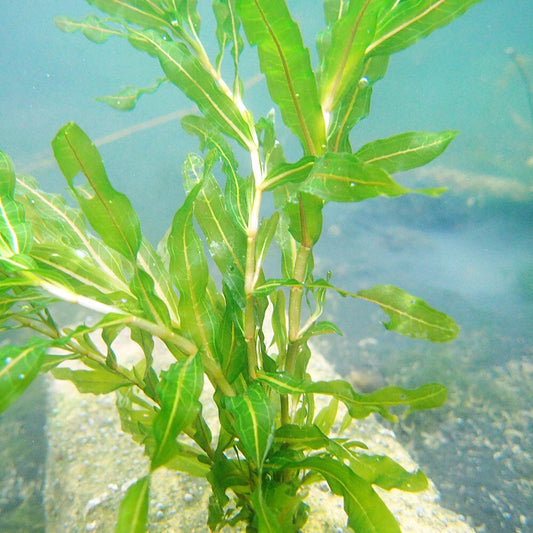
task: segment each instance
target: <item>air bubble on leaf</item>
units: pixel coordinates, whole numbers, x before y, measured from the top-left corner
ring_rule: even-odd
[[[368,87],[370,83],[368,78],[365,76],[360,79],[358,84],[359,86],[359,88],[363,89]]]
[[[355,187],[355,183],[354,182],[350,182],[350,187],[353,187],[351,188]]]
[[[11,357],[5,357],[4,359],[4,363],[5,365],[9,365],[10,364],[12,360]]]
[[[127,302],[127,299],[125,298],[121,298],[120,301],[120,303],[124,303],[123,304]]]
[[[78,258],[83,259],[87,257],[88,255],[85,251],[81,250],[75,250],[75,254]]]
[[[171,20],[170,23],[172,26],[177,27],[179,26],[179,21],[175,18]]]
[[[26,376],[22,373],[18,375],[18,378],[21,382],[25,377]]]
[[[34,203],[35,205],[35,200],[34,199],[30,199],[29,202],[29,203],[33,205]]]

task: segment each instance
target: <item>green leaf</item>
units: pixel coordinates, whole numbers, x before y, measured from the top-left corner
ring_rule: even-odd
[[[145,533],[148,515],[149,501],[150,476],[144,476],[129,487],[121,503],[115,533]]]
[[[32,225],[33,233],[38,244],[33,246],[32,255],[38,262],[63,273],[80,282],[78,290],[84,286],[93,287],[103,293],[130,293],[125,275],[127,269],[120,255],[89,233],[85,219],[81,211],[68,206],[61,195],[44,193],[39,187],[36,181],[25,176],[17,178],[17,199],[24,205],[27,219]]]
[[[192,115],[186,115],[181,122],[183,127],[189,134],[198,136],[203,150],[208,149],[215,152],[218,156],[222,163],[222,169],[226,176],[225,201],[227,210],[231,215],[235,223],[245,232],[247,228],[250,199],[250,181],[243,180],[238,174],[238,162],[229,144],[216,127],[203,117]]]
[[[235,104],[227,94],[218,87],[214,78],[203,66],[200,62],[184,44],[157,39],[145,32],[146,39],[153,45],[155,52],[159,59],[163,70],[170,81],[183,91],[186,96],[195,102],[206,118],[214,123],[223,133],[236,140],[246,149],[254,150],[254,143],[248,125]]]
[[[232,291],[234,296],[243,308],[245,303],[244,286],[244,274],[245,270],[247,238],[245,233],[237,226],[226,208],[224,196],[212,173],[206,169],[201,176],[194,176],[199,180],[192,183],[199,183],[200,188],[194,201],[194,215],[204,234],[208,248],[212,257],[223,276],[224,281]]]
[[[354,155],[328,153],[316,162],[308,178],[300,189],[319,197],[325,201],[342,202],[356,202],[382,195],[390,197],[395,197],[411,192],[394,181],[385,171],[380,168],[360,163]]]
[[[257,530],[266,533],[282,533],[283,531],[277,520],[279,518],[269,505],[267,502],[261,485],[258,486],[251,496],[255,513],[256,511]],[[288,504],[285,499],[285,504]]]
[[[167,15],[164,9],[159,2],[155,2],[151,0],[87,0],[89,4],[93,5],[101,10],[126,21],[140,26],[144,28],[157,28],[169,25],[167,21]]]
[[[354,90],[362,76],[365,58],[365,51],[372,41],[378,22],[378,17],[382,9],[391,4],[395,0],[385,0],[381,2],[363,1],[363,0],[350,2],[349,6],[342,16],[335,21],[331,29],[331,39],[330,44],[322,55],[319,89],[321,105],[327,117],[334,110],[340,100],[349,92]]]
[[[113,188],[108,178],[99,153],[94,145],[88,137],[75,123],[71,122],[61,128],[52,142],[52,146],[56,160],[82,210],[92,226],[106,244],[131,261],[134,261],[141,242],[141,233],[139,219],[127,197]],[[83,173],[88,183],[84,186],[78,186],[74,185],[74,179],[79,173]]]
[[[413,44],[417,41],[427,36],[435,30],[449,23],[461,15],[480,0],[419,0],[412,2],[395,2],[391,9],[381,17],[375,36],[367,48],[365,53],[376,55],[392,54]]]
[[[210,281],[207,262],[202,242],[195,231],[193,217],[193,209],[195,200],[200,191],[202,185],[198,183],[188,195],[184,203],[176,213],[174,217],[167,244],[170,256],[169,272],[174,283],[180,292],[179,311],[182,329],[192,337],[198,346],[202,347],[217,360],[214,336],[218,328],[218,314],[209,296],[208,286]]]
[[[14,199],[15,187],[15,172],[10,158],[2,152],[0,152],[0,256],[7,259],[15,255],[27,253],[31,249],[32,243],[32,235],[31,226],[25,220],[25,216],[23,206]]]
[[[318,195],[302,193],[295,198],[291,197],[285,206],[285,211],[289,219],[289,231],[292,236],[297,242],[302,243],[309,247],[315,244],[319,240],[322,230],[323,219],[322,210],[325,202]]]
[[[59,29],[68,33],[72,33],[80,30],[89,40],[98,43],[104,42],[112,36],[121,34],[122,33],[110,27],[103,22],[95,15],[92,14],[80,20],[76,20],[66,16],[59,16],[54,19],[55,24]]]
[[[146,318],[156,323],[170,327],[171,323],[167,305],[159,297],[156,293],[154,281],[150,275],[140,269],[136,269],[135,275],[132,279],[130,285],[132,291],[139,301],[140,306],[143,310]]]
[[[326,143],[325,128],[324,121],[318,98],[315,76],[311,67],[309,52],[304,46],[300,30],[291,17],[284,0],[237,0],[237,7],[250,45],[257,45],[261,71],[265,74],[272,99],[279,106],[284,122],[300,140],[306,153],[313,155],[323,153]]]
[[[151,468],[154,470],[169,461],[177,451],[176,437],[193,422],[200,409],[199,399],[203,386],[203,369],[200,355],[197,354],[186,359],[175,363],[165,372],[161,372],[161,380],[157,388],[161,404],[161,409],[154,419],[153,429],[156,442],[156,447],[152,460]]]
[[[11,345],[0,347],[0,413],[13,403],[20,394],[28,387],[38,374],[44,359],[45,352],[49,344],[41,340],[33,340],[23,347],[11,346]]]
[[[168,462],[178,451],[176,437],[185,429],[190,426],[200,411],[200,404],[199,400],[203,385],[203,371],[201,357],[197,354],[175,363],[165,372],[161,372],[161,380],[157,388],[161,404],[161,409],[154,419],[154,432],[156,443],[156,448],[152,457],[152,471]]]
[[[366,290],[362,290],[357,293],[358,298],[378,304],[391,320],[384,324],[385,328],[415,339],[428,340],[434,342],[447,342],[454,339],[459,332],[459,328],[454,320],[445,314],[431,307],[424,301],[392,285],[380,285]]]
[[[338,380],[313,382],[308,380],[298,380],[283,373],[274,373],[259,372],[257,379],[269,385],[280,394],[305,394],[309,393],[329,395],[343,402],[348,409],[351,416],[358,419],[365,418],[375,411],[385,418],[393,421],[397,418],[389,412],[390,407],[409,406],[408,414],[416,410],[428,409],[442,406],[446,398],[446,390],[444,386],[434,383],[426,384],[416,389],[406,389],[398,387],[387,387],[369,394],[358,394],[349,382],[342,380]]]
[[[295,184],[300,183],[306,179],[313,167],[316,158],[313,156],[307,156],[294,163],[283,163],[277,166],[269,172],[265,179],[261,184],[261,189],[267,191],[286,184],[291,183]]]
[[[238,65],[240,55],[244,47],[244,42],[240,30],[240,22],[237,16],[235,4],[237,0],[213,0],[213,9],[217,22],[216,34],[220,50],[216,60],[217,69],[220,70],[224,52],[227,46],[231,46],[231,54],[233,58],[235,78],[234,87],[234,95],[240,97],[241,90]]]
[[[257,468],[261,472],[265,460],[273,442],[275,417],[273,405],[263,389],[260,385],[251,385],[244,394],[237,396],[224,398],[225,406],[234,418],[234,428],[243,452],[248,460],[252,462]]]
[[[411,492],[419,492],[425,490],[428,486],[428,480],[420,469],[410,473],[388,456],[374,455],[368,455],[365,453],[351,453],[354,459],[351,463],[351,468],[359,475],[371,483],[387,490],[395,488],[401,490]]]
[[[134,109],[140,97],[144,94],[154,93],[167,79],[165,78],[159,78],[154,85],[144,88],[138,88],[131,86],[126,87],[114,95],[96,97],[95,100],[105,103],[116,110],[127,111]]]
[[[379,56],[366,59],[361,72],[361,77],[358,83],[340,99],[332,114],[331,121],[328,130],[328,147],[334,152],[352,152],[349,137],[350,132],[356,124],[370,113],[370,107],[374,84],[384,77],[388,66],[389,56]]]
[[[69,368],[56,368],[51,371],[55,379],[71,381],[76,387],[80,393],[105,394],[112,392],[122,387],[127,387],[132,386],[132,382],[125,377],[103,367],[92,370],[73,370]]]
[[[348,526],[358,533],[374,533],[379,532],[402,533],[392,513],[374,491],[370,483],[360,477],[347,466],[341,462],[332,458],[310,457],[296,464],[300,466],[321,474],[326,480],[332,491],[336,494],[343,497],[345,511],[348,516]]]
[[[411,169],[425,165],[441,154],[458,134],[458,131],[447,130],[440,133],[424,132],[409,132],[382,139],[366,144],[355,153],[356,157],[366,164],[376,165],[390,174]]]

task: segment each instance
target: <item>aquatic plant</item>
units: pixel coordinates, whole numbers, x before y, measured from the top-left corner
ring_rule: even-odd
[[[314,70],[306,46],[284,0],[213,0],[219,54],[210,59],[200,35],[200,17],[195,0],[88,0],[110,16],[91,15],[80,21],[60,16],[56,24],[65,31],[79,31],[98,44],[116,35],[159,62],[165,76],[148,89],[129,88],[103,100],[120,109],[131,109],[142,94],[153,91],[162,83],[172,83],[198,106],[198,114],[183,117],[183,130],[198,137],[204,156],[189,154],[183,168],[186,197],[157,250],[142,236],[140,220],[127,197],[112,186],[95,145],[76,123],[65,124],[52,141],[54,156],[80,209],[73,209],[61,196],[43,192],[33,178],[16,175],[8,155],[0,155],[0,307],[3,330],[23,329],[37,333],[23,346],[5,345],[0,348],[0,409],[5,410],[39,373],[50,372],[56,379],[69,380],[83,393],[104,394],[115,392],[123,430],[144,447],[151,468],[127,490],[119,511],[116,532],[138,532],[146,530],[151,474],[162,467],[205,477],[212,486],[207,523],[212,530],[244,523],[250,532],[298,531],[307,521],[306,486],[322,479],[343,499],[349,527],[357,531],[399,532],[395,519],[372,487],[423,490],[428,482],[421,472],[407,472],[390,458],[373,455],[362,442],[352,442],[331,433],[341,403],[347,408],[343,426],[374,413],[394,421],[398,405],[408,412],[441,406],[447,394],[443,386],[432,382],[415,389],[388,387],[369,394],[359,394],[346,380],[314,381],[307,371],[312,352],[309,343],[312,336],[341,333],[335,324],[321,319],[328,291],[374,303],[388,315],[387,329],[417,339],[446,343],[456,336],[459,328],[451,318],[395,286],[382,285],[350,292],[314,275],[313,249],[322,234],[322,212],[327,205],[414,193],[438,196],[444,189],[409,190],[390,175],[426,164],[440,154],[456,135],[456,131],[403,133],[352,149],[349,132],[369,113],[373,85],[385,75],[390,55],[407,47],[459,16],[478,0],[324,0],[325,28],[317,37],[319,64]],[[300,141],[302,154],[287,160],[277,136],[273,112],[257,120],[246,106],[239,60],[246,45],[243,33],[251,47],[256,47],[272,101],[286,127]],[[58,324],[52,305],[59,300],[100,314],[97,323]],[[141,347],[145,357],[133,364],[126,363],[113,342],[123,329]],[[202,413],[204,377],[212,383],[220,424],[211,428]],[[277,278],[265,275],[264,259],[275,242],[280,252],[281,266]],[[154,358],[154,339],[162,340],[175,361],[164,369]],[[235,149],[248,153],[250,168],[240,171]],[[331,398],[327,407],[315,413],[315,394]],[[267,215],[263,200],[267,194],[274,198],[273,210]],[[94,342],[99,334],[107,348],[101,352]]]

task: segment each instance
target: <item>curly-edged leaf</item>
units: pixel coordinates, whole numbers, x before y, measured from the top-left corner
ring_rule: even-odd
[[[248,125],[236,105],[228,95],[220,89],[213,77],[187,47],[183,43],[158,39],[145,32],[143,34],[152,45],[163,70],[170,81],[183,91],[185,95],[197,104],[201,112],[225,134],[235,139],[244,147],[248,149],[254,149],[254,142]]]
[[[156,2],[149,0],[86,0],[90,4],[113,16],[120,18],[130,23],[135,24],[144,28],[157,28],[169,25],[168,16],[165,10],[160,4],[160,2]]]
[[[206,168],[200,176],[197,172],[191,172],[188,179],[194,184],[199,184],[200,188],[194,201],[194,215],[205,237],[208,248],[212,257],[223,276],[224,281],[232,291],[239,304],[243,308],[245,303],[244,286],[244,275],[246,263],[246,252],[247,238],[245,233],[236,225],[226,207],[223,193],[211,172]]]
[[[38,374],[44,359],[45,353],[49,344],[41,340],[33,340],[25,346],[20,347],[8,345],[0,348],[0,413],[13,403],[16,399],[30,384]]]
[[[202,347],[215,358],[216,351],[214,337],[218,327],[218,313],[210,296],[210,280],[207,262],[202,242],[196,233],[194,226],[193,213],[194,203],[200,191],[202,184],[198,184],[191,190],[182,206],[175,214],[167,243],[170,256],[169,270],[172,280],[180,293],[179,312],[182,329],[192,337],[198,346]]]
[[[370,483],[359,476],[339,460],[326,457],[309,457],[295,464],[320,474],[325,478],[333,493],[343,497],[344,503],[344,509],[348,517],[348,526],[358,533],[374,533],[378,532],[397,533],[401,531],[392,513],[385,504],[374,491]]]
[[[297,184],[303,182],[308,176],[313,166],[316,159],[314,156],[307,156],[294,163],[282,163],[271,170],[261,184],[261,189],[266,191],[271,190],[277,187],[291,183]]]
[[[17,199],[24,205],[27,219],[32,225],[33,233],[39,245],[34,245],[32,255],[38,261],[63,272],[89,286],[98,285],[102,292],[114,292],[126,293],[130,291],[124,274],[128,271],[120,255],[89,233],[85,219],[81,211],[68,206],[61,195],[45,193],[39,189],[37,182],[29,177],[25,176],[17,178]],[[70,264],[70,270],[66,271]]]
[[[216,63],[218,69],[220,69],[226,47],[231,46],[230,52],[233,58],[235,78],[234,87],[234,95],[240,95],[241,89],[241,82],[239,76],[239,57],[244,47],[244,43],[240,29],[240,21],[236,12],[236,0],[213,0],[213,9],[217,22],[216,34],[219,45],[220,52],[217,56]]]
[[[76,124],[71,122],[61,128],[52,142],[52,146],[56,160],[83,212],[92,226],[106,244],[133,262],[135,258],[141,242],[141,233],[139,219],[127,197],[113,188],[108,178],[99,153],[89,138]],[[87,181],[85,185],[80,186],[74,185],[74,178],[80,173],[84,175]]]
[[[156,446],[152,459],[151,465],[152,471],[163,465],[173,457],[177,450],[176,437],[193,422],[200,410],[199,398],[203,387],[203,369],[200,355],[198,354],[175,363],[165,372],[161,372],[161,380],[157,388],[158,393],[161,403],[161,409],[154,419],[153,431],[155,436]]]
[[[384,324],[385,328],[409,337],[436,342],[447,342],[453,340],[459,332],[459,328],[455,321],[445,314],[431,307],[424,301],[392,285],[380,285],[370,289],[362,290],[357,293],[358,298],[378,304],[391,320]]]
[[[349,92],[353,91],[357,86],[362,76],[365,58],[365,51],[372,41],[378,22],[378,17],[383,7],[392,4],[395,0],[385,0],[381,2],[377,2],[370,0],[351,1],[348,8],[333,24],[329,46],[323,48],[319,84],[320,100],[327,117],[334,110],[340,100]]]
[[[150,275],[141,269],[136,269],[135,275],[132,279],[130,285],[132,292],[137,298],[142,309],[148,319],[162,325],[169,327],[171,324],[169,312],[166,304],[159,297],[155,291],[155,285],[154,281]]]
[[[325,201],[342,202],[356,202],[380,196],[395,197],[409,193],[418,193],[433,196],[439,195],[446,190],[441,188],[433,189],[424,189],[410,190],[395,182],[386,171],[378,167],[361,163],[354,154],[342,154],[328,153],[317,160],[308,178],[301,187],[301,190],[321,198]]]
[[[405,48],[413,44],[417,41],[427,36],[435,30],[449,23],[461,15],[480,0],[419,0],[407,2],[395,2],[391,9],[380,18],[377,30],[373,39],[366,49],[366,54],[383,55],[389,55]]]
[[[67,380],[72,382],[76,387],[80,393],[105,394],[112,392],[122,387],[127,387],[132,386],[132,382],[123,376],[112,371],[101,367],[90,370],[75,370],[68,368],[56,368],[51,371],[54,378],[61,380]]]
[[[166,80],[166,78],[159,78],[153,86],[142,88],[137,88],[132,86],[128,86],[114,95],[96,97],[95,100],[105,103],[116,110],[127,111],[134,109],[140,97],[144,94],[154,93]]]
[[[241,178],[238,174],[238,162],[229,144],[216,127],[203,117],[192,115],[186,115],[181,122],[183,127],[189,134],[198,136],[200,140],[202,150],[208,149],[215,152],[221,161],[223,170],[226,176],[225,201],[227,210],[231,215],[236,224],[245,232],[247,226],[249,207],[249,182]]]
[[[284,373],[273,373],[259,372],[257,377],[259,381],[266,383],[281,394],[304,394],[308,393],[321,394],[332,396],[345,404],[351,416],[358,419],[365,418],[375,411],[385,418],[391,420],[396,420],[396,417],[389,412],[390,408],[400,406],[409,406],[408,414],[413,411],[434,408],[442,406],[446,398],[446,390],[444,386],[434,383],[430,383],[416,389],[406,389],[398,387],[387,387],[372,393],[366,394],[356,393],[351,384],[343,380],[324,381],[314,382],[307,380],[298,380]]]
[[[350,466],[357,474],[371,483],[387,490],[395,488],[405,491],[412,492],[419,492],[425,490],[428,486],[428,481],[423,472],[419,469],[410,473],[388,456],[374,455],[369,455],[365,453],[356,453],[352,452],[352,460]]]
[[[180,322],[178,308],[178,299],[174,289],[163,260],[148,241],[143,238],[137,257],[137,263],[138,267],[150,275],[153,281],[155,294],[165,305],[172,322],[178,327]]]
[[[361,77],[358,83],[340,99],[332,114],[328,130],[328,145],[330,150],[334,152],[341,152],[352,153],[349,137],[349,135],[353,127],[370,113],[370,106],[373,89],[374,84],[384,77],[388,66],[389,56],[379,56],[366,59],[361,72]]]
[[[139,479],[129,487],[120,505],[118,520],[115,529],[115,533],[145,533],[148,515],[149,503],[150,475]]]
[[[218,335],[218,352],[221,357],[220,363],[225,375],[231,384],[240,374],[245,374],[247,370],[247,351],[243,328],[241,309],[235,300],[231,291],[225,290],[224,293],[226,304],[224,313],[221,320]]]
[[[235,433],[239,439],[240,445],[245,456],[261,471],[266,458],[274,439],[274,431],[275,415],[273,405],[262,387],[258,384],[250,386],[242,395],[224,398],[225,406],[233,416]]]
[[[324,120],[318,97],[316,81],[311,65],[309,51],[304,46],[300,30],[292,18],[284,0],[237,0],[237,7],[249,42],[253,45],[257,45],[261,71],[265,74],[271,97],[279,107],[285,124],[298,136],[307,154],[322,154],[326,144]]]
[[[14,198],[16,177],[10,157],[0,151],[0,257],[9,258],[15,255],[27,253],[31,249],[32,241],[32,236],[31,225],[25,221],[25,215],[23,206]]]
[[[459,132],[451,130],[446,130],[440,133],[424,132],[408,132],[384,139],[376,140],[361,147],[354,155],[364,163],[378,166],[390,174],[411,169],[425,165],[441,154],[458,134]]]
[[[69,33],[80,31],[90,40],[97,43],[102,43],[114,35],[121,35],[122,32],[104,23],[100,18],[93,14],[92,14],[80,20],[76,20],[70,17],[64,16],[59,16],[54,19],[55,25],[62,31]]]
[[[284,529],[280,526],[280,522],[286,510],[287,503],[287,498],[285,498],[284,505],[281,513],[277,512],[269,505],[261,484],[260,483],[251,495],[251,500],[253,504],[253,508],[256,514],[258,531],[266,533],[283,533]]]

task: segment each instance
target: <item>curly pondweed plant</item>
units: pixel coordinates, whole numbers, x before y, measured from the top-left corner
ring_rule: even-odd
[[[78,31],[99,44],[116,35],[159,62],[164,74],[151,88],[129,88],[101,99],[118,109],[131,109],[142,94],[152,92],[163,83],[172,83],[197,105],[198,113],[182,119],[183,130],[198,137],[205,156],[189,155],[184,165],[185,200],[157,251],[143,236],[139,219],[127,197],[113,188],[96,147],[78,125],[68,122],[52,140],[54,156],[80,209],[71,208],[60,195],[44,193],[32,177],[16,176],[8,155],[0,157],[0,311],[4,331],[22,328],[36,333],[26,345],[0,347],[0,408],[5,410],[39,373],[50,372],[55,378],[72,381],[81,392],[97,394],[116,392],[122,428],[144,447],[151,464],[149,471],[127,490],[118,515],[116,532],[144,532],[147,520],[151,473],[162,467],[206,477],[212,488],[207,520],[211,530],[243,524],[252,532],[300,531],[308,517],[305,486],[322,479],[343,499],[349,527],[358,532],[399,532],[395,519],[372,486],[419,491],[428,483],[421,472],[408,473],[391,459],[374,455],[361,444],[330,436],[339,403],[347,407],[346,423],[376,413],[394,420],[394,407],[405,406],[407,412],[441,406],[446,397],[445,387],[431,383],[411,391],[390,386],[370,394],[359,394],[347,381],[313,381],[307,370],[311,336],[340,333],[333,323],[320,320],[328,290],[376,304],[388,315],[387,329],[417,339],[446,343],[459,333],[455,322],[423,301],[389,284],[349,292],[313,275],[313,248],[321,236],[324,205],[414,193],[437,196],[443,189],[410,190],[393,180],[393,174],[426,164],[440,154],[456,135],[456,131],[403,133],[352,149],[349,132],[369,113],[373,84],[384,76],[390,55],[412,44],[459,16],[478,0],[324,0],[325,28],[317,37],[319,64],[313,68],[307,48],[284,0],[212,0],[219,54],[211,59],[200,37],[200,18],[195,0],[88,0],[107,16],[91,15],[80,21],[61,16],[55,23],[66,32]],[[238,66],[246,40],[256,49],[276,112],[302,145],[301,159],[287,161],[275,131],[274,113],[256,120],[246,105]],[[58,300],[101,313],[97,324],[61,326],[49,307]],[[120,361],[112,344],[124,328],[142,349],[145,358],[130,367]],[[213,384],[220,425],[211,428],[204,418],[200,398],[205,378]],[[274,242],[282,253],[279,277],[267,279],[262,266]],[[162,340],[176,361],[161,372],[153,357],[154,339]],[[250,170],[240,171],[234,149],[246,151]],[[328,407],[315,413],[314,395],[330,397]],[[265,194],[273,195],[273,211],[267,215],[262,205]],[[92,339],[99,333],[108,349],[100,352]],[[265,328],[273,331],[272,342],[265,341]],[[228,83],[221,71],[234,73]],[[86,368],[68,366],[75,359]]]

